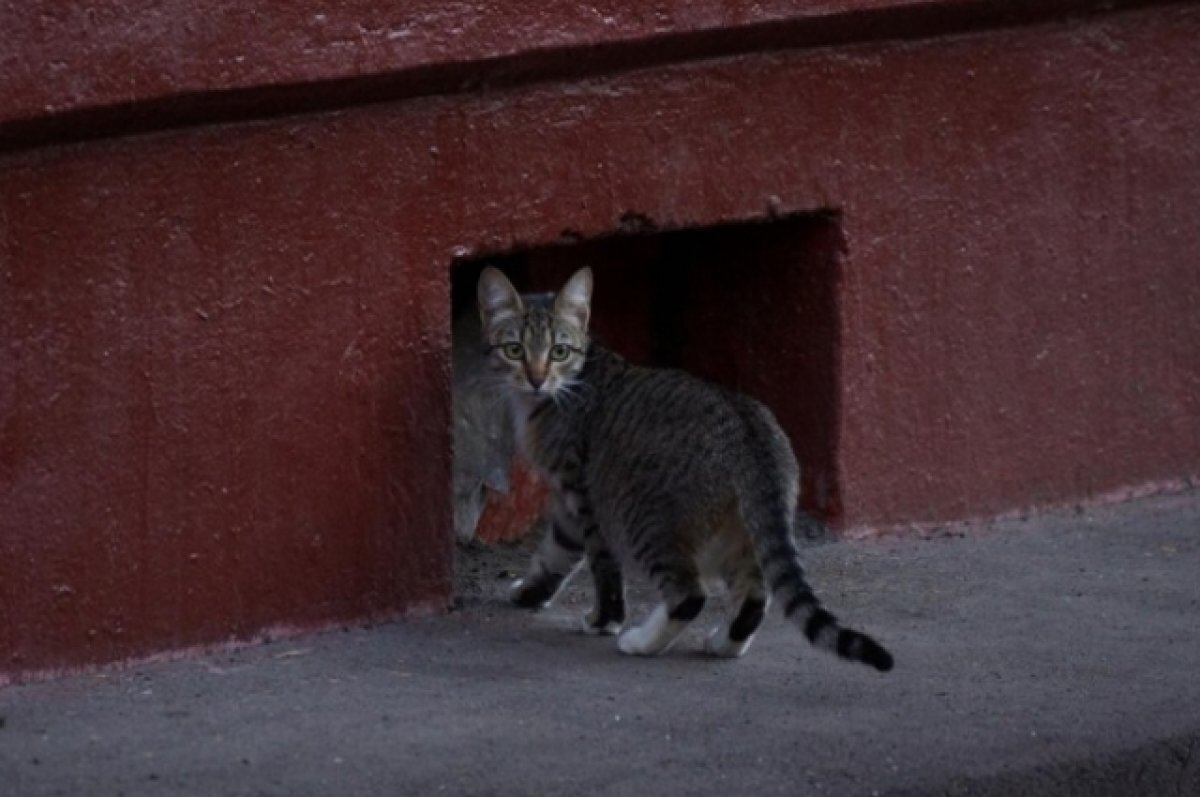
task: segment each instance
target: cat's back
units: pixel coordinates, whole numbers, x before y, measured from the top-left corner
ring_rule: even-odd
[[[626,365],[604,382],[585,435],[593,457],[601,464],[616,468],[624,476],[662,484],[669,489],[676,489],[681,479],[704,482],[727,480],[735,470],[749,467],[756,456],[782,457],[785,465],[792,457],[790,447],[769,409],[756,400],[675,369]]]
[[[697,433],[707,437],[720,432],[736,414],[737,395],[678,369],[626,365],[605,380],[600,389],[591,425],[593,434],[622,436],[622,443],[631,444],[647,437],[661,438],[686,433]]]

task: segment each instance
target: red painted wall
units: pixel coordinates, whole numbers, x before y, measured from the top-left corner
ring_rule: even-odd
[[[619,0],[595,0],[585,4],[556,0],[464,0],[451,4],[435,0],[382,3],[377,0],[345,0],[318,8],[260,0],[202,7],[186,0],[0,0],[0,26],[8,46],[0,49],[0,145],[34,146],[56,139],[77,140],[136,130],[293,113],[305,109],[352,106],[366,101],[467,92],[547,78],[605,73],[631,67],[794,47],[934,35],[1105,10],[1161,5],[1163,0],[811,0],[690,0],[686,3],[637,4]]]
[[[5,67],[0,171],[0,672],[9,676],[180,647],[446,603],[450,561],[448,356],[451,264],[458,258],[614,232],[634,212],[667,229],[837,209],[845,246],[837,288],[836,470],[846,530],[979,516],[1195,477],[1200,470],[1200,138],[1200,9],[1176,4],[932,39],[880,40],[879,18],[905,21],[898,33],[943,32],[926,16],[859,17],[834,12],[932,5],[840,2],[827,10],[837,29],[763,20],[741,37],[721,38],[725,18],[710,19],[711,37],[674,38],[658,60],[635,48],[646,68],[612,72],[603,57],[592,74],[529,55],[489,87],[464,54],[450,72],[403,71],[406,80],[353,83],[358,55],[336,62],[346,98],[395,101],[340,107],[329,87],[312,89],[329,110],[256,121],[165,129],[204,118],[239,119],[299,110],[310,73],[299,55],[280,61],[269,89],[207,94],[264,80],[255,70],[130,47],[133,92],[108,78],[116,55],[97,56],[96,85],[79,89],[80,69],[55,65],[75,26],[18,27],[16,58],[76,74],[44,81]],[[848,42],[858,20],[867,43],[807,50],[808,36]],[[151,39],[196,41],[186,15]],[[106,21],[101,6],[94,23],[136,45],[140,29]],[[183,73],[142,91],[165,59]],[[408,68],[366,60],[363,75]],[[729,57],[666,64],[708,52]]]

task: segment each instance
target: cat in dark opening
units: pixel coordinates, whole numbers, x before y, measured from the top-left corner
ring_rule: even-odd
[[[750,645],[773,597],[814,646],[886,672],[893,667],[892,655],[868,635],[843,627],[820,603],[806,581],[793,535],[799,487],[799,466],[787,438],[769,410],[755,400],[675,370],[634,366],[588,337],[593,280],[591,269],[577,271],[556,295],[521,296],[502,273],[492,267],[482,271],[477,288],[487,366],[500,380],[509,400],[518,446],[553,489],[549,528],[525,576],[513,585],[511,598],[519,607],[538,608],[548,603],[585,558],[595,583],[595,604],[583,620],[587,631],[618,635],[618,648],[626,654],[655,655],[668,649],[705,605],[704,579],[723,579],[737,608],[707,639],[706,651],[719,656],[741,656]],[[640,624],[626,629],[622,568],[636,568],[651,580],[661,601]]]

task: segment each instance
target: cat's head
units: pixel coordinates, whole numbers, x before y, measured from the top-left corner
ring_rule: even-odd
[[[577,271],[556,295],[520,296],[502,272],[490,267],[481,272],[477,290],[484,340],[489,366],[503,381],[506,388],[516,393],[532,397],[555,397],[568,392],[583,366],[588,342],[587,331],[592,290],[592,273],[588,267]]]

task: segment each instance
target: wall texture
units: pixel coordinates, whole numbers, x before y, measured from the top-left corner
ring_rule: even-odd
[[[1092,15],[1089,3],[839,2],[798,17],[770,4],[697,4],[577,20],[562,2],[527,18],[489,17],[487,37],[429,6],[413,33],[379,28],[376,3],[343,4],[321,22],[256,5],[202,19],[171,3],[33,4],[1,3],[0,188],[0,678],[446,604],[451,563],[448,374],[451,265],[459,259],[642,228],[675,229],[836,210],[843,249],[833,295],[836,341],[836,407],[834,443],[840,526],[848,532],[953,520],[1179,483],[1200,474],[1200,136],[1200,9],[1186,4],[1128,3],[1125,11]],[[515,39],[546,44],[513,51]],[[768,374],[771,356],[752,354]]]

